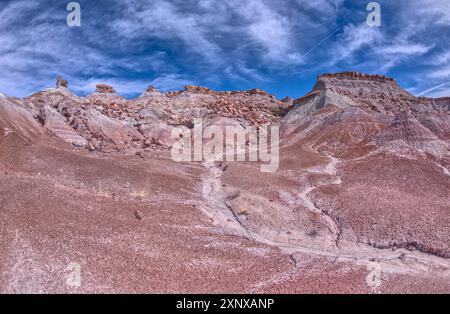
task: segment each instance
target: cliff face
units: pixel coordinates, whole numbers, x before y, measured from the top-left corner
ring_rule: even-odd
[[[415,113],[425,113],[448,111],[450,107],[450,97],[436,98],[416,97],[399,86],[395,79],[380,75],[373,75],[355,72],[345,72],[341,73],[329,74],[320,75],[312,91],[304,97],[293,102],[297,105],[301,105],[305,99],[311,98],[311,96],[318,95],[324,92],[329,91],[341,96],[346,97],[355,102],[357,106],[388,114],[397,114],[404,111]]]
[[[412,95],[408,93],[400,87],[394,79],[380,75],[372,75],[355,72],[345,72],[341,73],[320,75],[317,80],[317,82],[313,90],[333,89],[344,94],[367,95],[369,96],[373,93],[381,92],[385,94],[390,94],[394,96],[398,96],[401,95],[407,97],[412,97]]]

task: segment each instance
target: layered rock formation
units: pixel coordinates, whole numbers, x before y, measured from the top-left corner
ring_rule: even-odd
[[[448,144],[441,140],[429,129],[417,120],[410,114],[404,112],[397,115],[388,127],[383,129],[374,137],[374,141],[381,146],[389,145],[393,149],[397,149],[401,148],[403,144],[419,150],[423,150],[436,155],[444,155],[449,153]]]
[[[71,262],[82,266],[82,283],[76,292],[169,292],[173,293],[344,292],[364,293],[379,292],[450,292],[450,209],[448,201],[450,186],[450,98],[418,98],[405,91],[392,78],[348,72],[321,75],[310,93],[296,100],[286,98],[281,101],[261,90],[222,92],[190,85],[181,91],[162,93],[152,86],[136,99],[126,99],[117,94],[112,86],[99,84],[95,93],[82,98],[70,92],[67,81],[58,77],[56,86],[21,99],[0,95],[0,292],[73,292],[63,273]],[[262,173],[256,162],[178,163],[172,160],[169,150],[175,139],[171,137],[172,127],[191,126],[195,118],[203,118],[203,126],[241,126],[248,130],[266,123],[279,125],[281,129],[279,170],[274,173]],[[380,265],[382,281],[377,287],[367,285],[368,265],[375,262]]]

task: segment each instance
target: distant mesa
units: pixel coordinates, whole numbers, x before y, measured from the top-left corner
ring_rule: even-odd
[[[115,89],[111,86],[106,84],[100,84],[96,85],[96,92],[99,93],[105,93],[114,94],[116,93]]]

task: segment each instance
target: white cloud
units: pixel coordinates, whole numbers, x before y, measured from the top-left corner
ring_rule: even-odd
[[[208,10],[203,13],[191,12],[186,12],[169,2],[161,0],[156,0],[149,2],[139,2],[129,1],[125,3],[128,13],[127,15],[111,23],[112,29],[118,34],[134,40],[155,37],[165,40],[179,40],[185,44],[183,48],[187,52],[192,51],[204,57],[206,61],[211,63],[220,62],[220,47],[211,40],[210,36],[215,24],[222,20],[223,16],[220,16],[216,10]],[[208,5],[208,1],[204,1],[200,4],[206,9]]]
[[[342,0],[320,0],[320,6],[309,2],[295,4],[296,0],[281,0],[277,2],[266,0],[232,0],[220,2],[213,0],[141,0],[126,0],[109,4],[106,9],[102,5],[82,6],[82,28],[69,28],[65,23],[67,13],[64,6],[56,6],[49,0],[14,0],[0,7],[0,69],[7,75],[0,79],[2,91],[13,95],[24,96],[35,90],[52,86],[56,74],[67,78],[72,86],[89,78],[110,78],[135,75],[141,79],[148,72],[156,73],[146,77],[164,76],[168,85],[178,86],[178,74],[188,70],[192,79],[204,82],[221,82],[219,75],[225,73],[228,79],[249,80],[256,84],[269,78],[263,72],[291,70],[305,63],[303,53],[317,43],[317,33],[321,39],[331,31],[327,27],[335,27],[334,13],[342,3]],[[305,14],[305,9],[324,15],[329,24],[325,24],[323,19],[317,22]],[[96,14],[108,14],[109,19],[95,19]],[[17,84],[11,83],[13,77]]]
[[[425,0],[427,1],[419,0],[411,0],[406,7],[410,9],[411,15],[411,22],[414,23],[413,19],[417,19],[423,22],[437,24],[450,25],[450,1],[446,0]]]
[[[178,41],[184,44],[185,53],[196,53],[212,65],[217,67],[234,61],[237,57],[242,58],[258,50],[258,56],[264,59],[268,65],[274,63],[299,64],[303,62],[298,51],[300,42],[294,30],[299,24],[299,16],[289,16],[280,12],[278,4],[271,1],[261,0],[230,0],[223,2],[208,0],[194,1],[190,0],[184,2],[184,6],[162,0],[156,0],[149,2],[126,1],[125,6],[128,14],[120,19],[116,20],[111,23],[112,30],[122,36],[136,40],[154,37],[165,40],[173,44]],[[335,1],[329,0],[323,2],[330,3]],[[283,4],[290,4],[289,0]]]
[[[436,65],[450,64],[450,51],[446,51],[444,52],[439,54],[437,57],[433,58],[432,63]]]
[[[450,78],[450,65],[447,65],[447,66],[439,68],[438,70],[432,70],[428,75],[429,78],[437,79],[441,79]]]
[[[250,80],[253,81],[257,81],[261,82],[268,81],[268,78],[261,74],[257,69],[251,68],[246,65],[242,62],[236,62],[238,63],[228,66],[224,71],[225,75],[233,80],[241,82]]]
[[[363,49],[367,51],[371,49],[378,44],[383,40],[383,36],[380,31],[378,27],[369,27],[364,22],[363,24],[357,25],[350,24],[345,26],[342,33],[339,37],[337,42],[334,47],[331,51],[333,58],[331,63],[334,64],[342,60],[349,61],[351,62],[355,54]]]
[[[120,78],[102,78],[100,77],[90,78],[86,80],[79,80],[72,84],[70,88],[77,93],[86,94],[94,93],[97,84],[104,83],[113,86],[118,94],[127,96],[140,94],[144,92],[147,88],[150,85],[154,86],[160,90],[165,91],[182,89],[185,85],[189,85],[193,84],[193,81],[180,75],[174,74],[169,74],[163,75],[152,80],[127,80]]]
[[[445,51],[434,55],[429,59],[431,59],[428,63],[429,67],[426,73],[426,78],[434,80],[439,80],[446,79],[450,78],[450,51]]]
[[[291,45],[294,40],[292,37],[290,21],[287,18],[277,13],[277,12],[260,0],[251,0],[249,1],[241,2],[241,4],[236,7],[238,11],[249,23],[246,29],[250,38],[264,49],[266,58],[273,61],[283,61],[295,63],[299,61],[295,56],[296,56],[294,49]]]
[[[378,56],[379,70],[385,72],[407,60],[419,56],[421,56],[429,52],[433,47],[424,45],[407,42],[398,42],[394,40],[394,43],[381,46],[375,49],[375,54]]]
[[[376,49],[376,52],[381,55],[397,56],[402,55],[421,55],[426,53],[433,47],[426,46],[421,44],[407,43],[394,43],[395,44],[380,47]]]
[[[352,7],[351,15],[346,1],[340,0],[276,0],[230,0],[226,1],[206,0],[129,0],[108,3],[108,7],[98,5],[82,6],[82,28],[74,29],[65,26],[65,6],[55,6],[51,0],[16,0],[1,3],[0,12],[0,90],[9,94],[22,96],[38,89],[54,85],[54,77],[59,74],[67,78],[71,86],[85,82],[91,88],[89,77],[96,80],[122,78],[118,83],[137,92],[148,83],[142,78],[157,79],[161,89],[172,89],[192,81],[203,84],[229,85],[230,81],[257,84],[296,74],[316,71],[319,63],[326,66],[326,71],[342,68],[384,73],[396,66],[413,65],[421,68],[420,75],[413,75],[415,83],[407,82],[422,91],[450,76],[449,32],[450,19],[449,0],[412,1],[407,4],[392,2],[382,5],[383,23],[381,28],[368,27],[364,20],[367,15],[364,5],[360,10]],[[95,19],[96,14],[107,14],[110,19]],[[124,83],[134,78],[139,82],[134,85]],[[347,25],[339,27],[343,20]]]
[[[151,85],[156,86],[159,90],[163,91],[176,90],[182,89],[184,86],[189,85],[194,85],[195,83],[194,81],[188,78],[175,74],[168,74],[170,75],[161,76],[151,81]]]
[[[435,45],[428,45],[421,43],[417,43],[409,39],[410,35],[403,31],[395,36],[390,35],[386,32],[382,32],[383,29],[378,27],[370,27],[365,23],[357,25],[349,24],[345,26],[342,33],[338,36],[338,40],[334,45],[330,51],[332,65],[342,61],[353,66],[357,65],[372,66],[373,70],[384,73],[403,62],[419,56],[423,56],[432,50]]]
[[[119,43],[112,41],[99,30],[90,27],[85,20],[80,30],[68,27],[65,23],[65,6],[58,7],[52,6],[38,6],[39,2],[18,0],[10,3],[0,9],[0,69],[2,73],[0,80],[0,87],[1,91],[14,96],[24,96],[41,89],[54,86],[55,76],[61,75],[68,79],[70,85],[81,84],[88,76],[109,77],[120,76],[123,71],[138,72],[149,69],[160,70],[165,59],[165,54],[158,51],[143,55],[129,56],[126,52],[118,56],[116,50],[121,49]],[[165,67],[165,76],[170,67]],[[114,46],[115,50],[111,50],[108,46]],[[116,52],[115,56],[110,52]]]
[[[324,15],[328,15],[329,16],[335,14],[342,5],[344,1],[342,0],[318,0],[312,1],[296,0],[296,1],[301,7],[309,10],[313,10],[319,12]]]

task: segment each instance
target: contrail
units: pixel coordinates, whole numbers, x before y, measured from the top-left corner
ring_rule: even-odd
[[[420,96],[424,95],[432,91],[440,88],[450,83],[450,81],[443,83],[433,87],[424,91],[417,95]]]
[[[339,27],[334,31],[315,45],[309,50],[304,54],[302,55],[302,59],[303,58],[309,55],[310,53],[324,42],[330,38],[338,31],[343,27]]]

